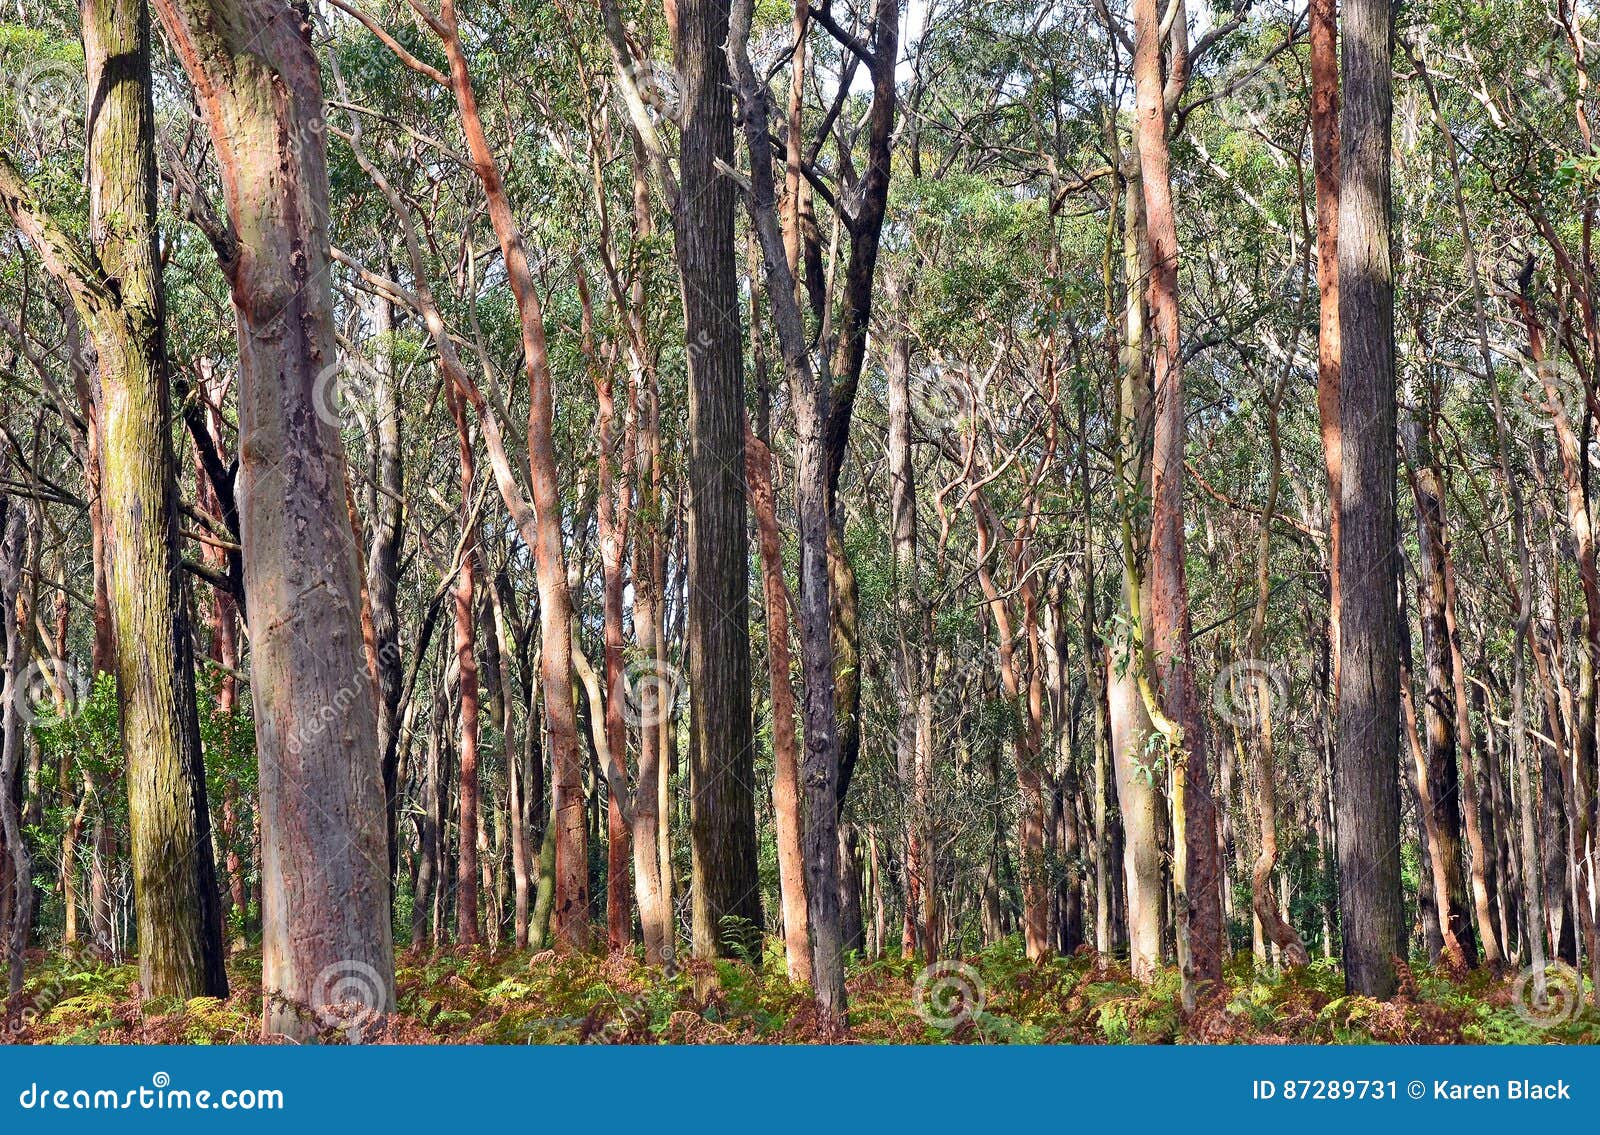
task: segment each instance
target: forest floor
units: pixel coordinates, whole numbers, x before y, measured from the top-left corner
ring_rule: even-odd
[[[1533,1010],[1527,981],[1479,970],[1458,981],[1421,967],[1403,970],[1401,994],[1389,1003],[1345,994],[1335,964],[1320,960],[1298,972],[1257,976],[1245,954],[1230,968],[1225,985],[1186,1017],[1175,971],[1164,972],[1152,986],[1140,987],[1121,962],[1082,953],[1035,967],[1008,941],[960,962],[946,961],[930,972],[913,960],[893,958],[851,964],[849,978],[851,1041],[877,1044],[1006,1043],[1043,1044],[1199,1043],[1319,1044],[1600,1043],[1600,1014],[1553,987],[1546,1006]],[[359,1040],[399,1044],[746,1043],[806,1044],[817,1041],[807,990],[788,981],[777,954],[759,969],[743,962],[693,963],[669,977],[632,957],[451,949],[432,954],[402,953],[397,958],[398,1009],[381,1020],[336,1020],[322,1033],[326,1041]],[[259,953],[234,954],[228,969],[233,993],[226,1001],[202,998],[183,1004],[138,1001],[135,965],[114,965],[85,956],[31,954],[22,1004],[3,1036],[19,1044],[256,1044],[261,1006]]]

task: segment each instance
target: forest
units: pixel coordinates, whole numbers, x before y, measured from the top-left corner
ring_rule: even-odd
[[[1600,1043],[1600,593],[1593,472],[1600,467],[1599,12],[1570,0],[199,0],[16,0],[0,18],[0,932],[8,1043]]]

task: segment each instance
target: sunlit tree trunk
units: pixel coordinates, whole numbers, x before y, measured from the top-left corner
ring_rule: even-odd
[[[193,649],[177,523],[179,507],[165,344],[165,311],[155,229],[154,107],[148,68],[150,21],[146,6],[127,0],[96,0],[82,9],[91,114],[87,132],[92,260],[86,257],[37,210],[7,164],[0,172],[0,196],[70,294],[97,353],[97,403],[102,440],[100,471],[109,596],[115,633],[123,747],[128,763],[129,820],[142,991],[146,997],[226,996],[220,916],[194,688]]]
[[[788,595],[783,579],[781,538],[773,495],[771,454],[764,442],[752,433],[746,437],[746,465],[750,496],[759,534],[767,629],[773,727],[773,805],[785,947],[789,977],[798,984],[811,982],[810,942],[806,905],[799,774],[799,756],[795,725],[795,699],[790,676],[792,661],[789,640]]]
[[[1338,0],[1309,0],[1309,28],[1311,83],[1311,122],[1316,200],[1317,281],[1319,298],[1317,399],[1323,455],[1329,490],[1329,630],[1334,688],[1338,686],[1340,586],[1339,552],[1342,463],[1339,426],[1340,354],[1338,245],[1340,166],[1339,115]]]
[[[337,425],[317,413],[317,399],[338,359],[329,282],[328,199],[320,76],[308,25],[280,0],[157,0],[156,9],[195,89],[215,146],[236,246],[222,251],[240,327],[240,502],[259,768],[262,840],[264,1032],[307,1040],[321,1025],[305,1008],[327,1005],[341,978],[358,973],[362,1001],[380,1011],[394,1002],[386,830],[375,698],[361,630],[361,580],[348,517],[344,452]]]
[[[1162,35],[1158,0],[1135,0],[1135,78],[1138,112],[1137,135],[1150,262],[1148,300],[1151,318],[1154,397],[1154,430],[1152,446],[1152,511],[1149,580],[1151,590],[1150,629],[1164,711],[1174,727],[1174,814],[1185,862],[1175,870],[1180,919],[1187,932],[1188,964],[1195,982],[1219,981],[1225,948],[1220,891],[1220,863],[1204,726],[1200,712],[1189,640],[1191,630],[1184,553],[1184,468],[1186,429],[1178,287],[1178,243],[1170,177]],[[1186,64],[1183,57],[1184,11],[1179,3],[1167,45],[1167,70],[1182,78]]]

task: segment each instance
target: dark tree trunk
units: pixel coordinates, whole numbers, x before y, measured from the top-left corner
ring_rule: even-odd
[[[729,0],[684,0],[678,6],[676,56],[683,83],[680,164],[682,191],[675,219],[689,368],[687,652],[690,670],[691,843],[694,878],[694,954],[701,958],[759,946],[763,918],[756,841],[748,617],[748,544],[744,466],[743,346],[734,243],[735,184],[715,167],[733,160],[732,99],[724,46],[728,38]]]
[[[1397,565],[1395,514],[1396,451],[1392,271],[1390,245],[1390,189],[1392,12],[1387,0],[1346,0],[1342,42],[1343,96],[1339,232],[1340,440],[1343,462],[1340,500],[1338,718],[1335,771],[1343,949],[1347,987],[1355,992],[1386,998],[1397,989],[1392,957],[1401,949],[1404,931],[1399,858],[1399,723]]]

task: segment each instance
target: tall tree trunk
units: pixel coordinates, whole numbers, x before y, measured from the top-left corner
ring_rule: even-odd
[[[1447,127],[1432,80],[1419,58],[1413,56],[1444,144],[1451,175],[1452,192],[1473,303],[1475,338],[1482,374],[1489,391],[1494,415],[1497,457],[1508,494],[1519,557],[1518,610],[1532,615],[1526,604],[1527,558],[1521,489],[1511,480],[1506,422],[1489,338],[1485,296],[1464,192],[1455,137]],[[1504,792],[1491,746],[1488,763],[1490,791],[1486,798],[1478,793],[1472,756],[1470,714],[1465,691],[1465,671],[1455,619],[1454,573],[1447,542],[1445,563],[1446,613],[1450,628],[1459,742],[1461,747],[1464,802],[1467,812],[1468,837],[1472,847],[1474,907],[1487,964],[1498,965],[1509,948],[1505,907],[1512,900],[1509,891],[1501,887],[1501,931],[1498,938],[1490,918],[1486,842],[1477,830],[1478,802],[1492,802]],[[1514,665],[1515,684],[1514,729],[1522,736],[1522,674],[1526,620],[1519,617]],[[1509,845],[1503,823],[1495,827],[1496,863],[1506,864]],[[1509,819],[1508,811],[1500,807],[1501,819]]]
[[[694,877],[694,951],[699,958],[758,946],[762,924],[754,803],[754,747],[751,726],[742,344],[734,242],[735,184],[716,168],[733,160],[733,123],[727,58],[729,0],[684,0],[678,5],[675,50],[683,85],[680,159],[682,191],[675,216],[689,367],[688,540],[689,591],[686,647],[690,670],[691,839]]]
[[[908,894],[909,925],[917,926],[925,957],[937,957],[938,896],[928,864],[933,844],[930,837],[931,719],[931,691],[924,648],[932,639],[918,565],[915,468],[911,440],[912,415],[909,382],[912,345],[908,337],[895,340],[885,364],[888,422],[888,454],[891,482],[891,536],[895,573],[896,641],[893,659],[897,699],[896,768],[906,812],[905,853]]]
[[[1153,341],[1155,419],[1151,467],[1153,482],[1149,581],[1151,588],[1150,628],[1164,710],[1179,735],[1167,738],[1174,743],[1174,813],[1182,828],[1184,866],[1177,874],[1179,913],[1187,931],[1190,971],[1195,982],[1218,982],[1225,950],[1215,810],[1189,640],[1191,629],[1185,568],[1183,483],[1186,430],[1178,288],[1178,243],[1170,180],[1165,89],[1169,80],[1163,73],[1159,3],[1155,0],[1134,0],[1136,47],[1134,67],[1138,112],[1137,136],[1150,256],[1148,295]],[[1184,73],[1180,5],[1169,45],[1169,68],[1180,82]]]
[[[19,781],[25,737],[22,679],[26,657],[24,627],[18,616],[18,597],[30,539],[24,505],[16,498],[0,494],[0,628],[4,633],[4,681],[0,696],[0,936],[6,962],[8,997],[14,998],[23,990],[23,957],[31,921],[33,892],[31,859],[22,831]]]
[[[803,821],[807,900],[812,952],[812,977],[819,1028],[826,1035],[847,1028],[843,930],[840,906],[841,863],[838,821],[840,762],[839,736],[835,714],[835,673],[829,603],[827,542],[829,529],[824,428],[828,420],[830,389],[811,366],[804,326],[777,219],[765,99],[747,54],[754,0],[735,0],[726,36],[729,69],[739,101],[750,160],[750,212],[761,245],[767,276],[767,290],[791,391],[796,423],[796,506],[800,531],[799,599],[805,741],[802,769],[805,806]]]
[[[1146,606],[1142,575],[1145,547],[1136,517],[1140,498],[1148,488],[1149,453],[1147,443],[1150,407],[1145,347],[1145,298],[1141,283],[1149,274],[1149,246],[1145,236],[1145,210],[1138,148],[1134,146],[1124,156],[1123,272],[1125,297],[1119,390],[1115,408],[1117,438],[1114,456],[1122,571],[1122,607],[1125,618],[1113,630],[1107,653],[1107,708],[1116,788],[1123,825],[1123,864],[1130,963],[1137,981],[1154,981],[1162,961],[1162,801],[1147,754],[1152,727],[1149,711],[1151,700],[1145,696],[1147,639],[1142,613]]]
[[[376,295],[371,301],[376,358],[372,388],[376,439],[376,482],[370,497],[371,543],[367,558],[367,589],[372,617],[378,676],[378,728],[386,806],[390,875],[392,880],[398,861],[399,763],[403,682],[403,663],[399,635],[399,586],[404,516],[404,483],[398,379],[394,363],[393,307],[386,297]]]
[[[474,580],[477,561],[477,517],[473,499],[476,469],[465,399],[452,383],[445,383],[445,394],[458,433],[461,535],[454,592],[454,646],[460,694],[459,820],[456,889],[457,943],[474,947],[479,941],[479,865],[478,861],[479,775],[478,766],[480,689],[475,637]]]
[[[664,527],[659,384],[653,355],[647,353],[647,297],[649,293],[645,264],[641,264],[632,281],[628,314],[634,328],[630,350],[630,369],[637,420],[634,458],[638,527],[633,547],[632,569],[634,630],[643,665],[668,684],[664,692],[660,683],[651,683],[651,705],[641,706],[632,841],[635,879],[647,964],[661,965],[671,957],[674,943],[673,912],[666,821],[664,743],[672,728],[672,704],[678,693],[672,673],[666,668],[662,628],[664,573],[663,531]],[[636,245],[647,242],[655,231],[644,146],[636,134],[633,140],[633,236]]]
[[[1342,457],[1340,439],[1340,392],[1341,358],[1339,313],[1340,93],[1337,28],[1339,0],[1309,0],[1309,28],[1311,83],[1311,120],[1316,208],[1317,283],[1319,296],[1317,401],[1324,463],[1328,480],[1329,520],[1329,613],[1328,624],[1332,663],[1332,683],[1336,692],[1339,683],[1341,578],[1340,573],[1340,503],[1342,488]]]
[[[1304,966],[1310,959],[1297,932],[1279,908],[1271,883],[1278,856],[1276,778],[1272,720],[1277,692],[1269,674],[1253,673],[1249,693],[1255,696],[1246,712],[1256,729],[1255,768],[1260,835],[1260,850],[1251,871],[1252,909],[1261,930],[1281,952],[1288,966]],[[1249,629],[1246,666],[1266,667],[1266,622],[1270,595],[1271,527],[1277,511],[1281,465],[1279,414],[1285,386],[1280,383],[1267,399],[1269,458],[1267,497],[1262,509],[1256,564],[1256,601]]]
[[[194,688],[193,651],[177,522],[179,508],[164,330],[164,301],[155,227],[154,111],[149,68],[150,12],[139,0],[91,0],[82,9],[91,116],[87,130],[92,262],[85,259],[38,211],[5,168],[0,174],[0,195],[68,290],[97,352],[101,477],[108,588],[115,634],[123,749],[128,761],[129,816],[142,991],[146,997],[227,996],[221,924]]]
[[[577,263],[574,271],[580,301],[582,353],[596,392],[598,463],[596,518],[601,560],[603,660],[605,691],[603,721],[607,749],[617,768],[617,779],[609,785],[607,804],[607,943],[612,953],[627,949],[632,939],[632,913],[627,869],[631,855],[632,795],[627,789],[625,772],[626,726],[624,711],[628,693],[624,670],[623,569],[630,517],[627,452],[617,453],[615,385],[611,363],[601,361],[596,350],[592,297],[583,266]],[[636,323],[630,330],[635,355],[643,350],[642,336]],[[596,184],[597,207],[605,217],[604,185]],[[601,228],[604,253],[609,257],[609,222]],[[631,423],[624,423],[624,451],[632,442]]]
[[[449,80],[474,169],[481,185],[517,309],[524,367],[529,383],[527,446],[533,509],[526,508],[499,440],[499,430],[486,399],[472,388],[463,391],[476,408],[492,458],[497,483],[523,539],[534,552],[541,632],[541,682],[549,741],[554,798],[550,821],[554,827],[554,905],[550,916],[557,942],[572,949],[586,948],[590,935],[590,898],[582,774],[572,696],[572,607],[564,559],[558,463],[555,450],[553,385],[541,300],[532,274],[520,225],[516,221],[480,114],[452,0],[444,0],[434,26],[449,64]]]
[[[241,330],[239,411],[242,544],[252,645],[252,694],[256,716],[262,828],[264,1032],[307,1040],[320,1026],[299,1007],[324,1007],[347,994],[353,976],[364,1005],[381,1012],[394,1004],[386,829],[374,690],[364,656],[357,549],[351,545],[343,449],[337,425],[316,412],[316,398],[337,358],[329,282],[328,191],[320,75],[307,24],[280,0],[157,0],[156,9],[191,79],[211,129],[237,246],[222,250]]]
[[[1343,462],[1340,501],[1338,734],[1335,763],[1343,950],[1347,988],[1383,998],[1394,993],[1397,978],[1391,960],[1401,946],[1403,925],[1399,854],[1398,733],[1399,712],[1395,500],[1396,455],[1392,268],[1390,248],[1390,189],[1392,12],[1387,0],[1345,0],[1342,54],[1344,97],[1341,124],[1341,172],[1339,230],[1340,442]]]
[[[898,90],[900,0],[875,0],[868,36],[873,50],[864,60],[872,80],[872,99],[866,115],[866,162],[850,195],[856,203],[846,219],[851,243],[842,289],[843,295],[824,379],[832,384],[824,433],[827,502],[830,524],[829,550],[837,714],[840,733],[839,803],[842,808],[860,752],[859,594],[844,539],[845,515],[838,505],[838,487],[846,455],[856,393],[865,361],[882,227],[887,212]],[[797,198],[803,213],[810,214],[809,185]],[[824,299],[822,288],[813,288],[812,302],[820,309]],[[792,115],[791,128],[799,121]]]

